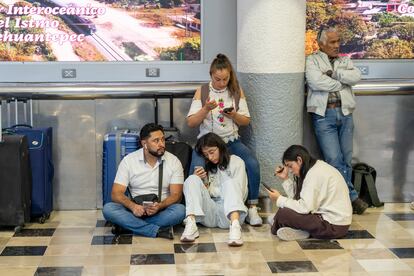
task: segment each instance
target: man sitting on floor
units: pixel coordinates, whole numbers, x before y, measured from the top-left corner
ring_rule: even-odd
[[[184,175],[181,163],[177,157],[169,152],[165,151],[165,137],[163,127],[152,123],[146,125],[141,129],[140,134],[142,148],[126,156],[120,163],[114,182],[111,195],[113,202],[106,203],[103,209],[103,214],[106,220],[116,224],[114,234],[120,234],[120,227],[130,231],[134,234],[149,237],[160,237],[173,239],[172,226],[181,223],[185,217],[185,206],[179,203],[182,197]],[[146,197],[151,194],[155,196],[159,194],[159,173],[162,172],[162,185],[159,201],[142,203],[136,197],[141,198]],[[128,187],[134,201],[124,194]]]

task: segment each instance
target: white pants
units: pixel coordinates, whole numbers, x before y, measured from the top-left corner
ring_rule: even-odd
[[[184,189],[183,187],[186,203],[186,215],[194,215],[196,219],[196,222],[200,223],[207,227],[229,228],[230,224],[230,214],[235,211],[239,212],[240,216],[239,221],[241,225],[244,221],[247,214],[247,208],[244,203],[247,196],[247,187],[241,187],[241,185],[236,182],[234,182],[230,179],[221,185],[221,197],[213,199],[199,177],[195,175],[191,175],[184,181]]]

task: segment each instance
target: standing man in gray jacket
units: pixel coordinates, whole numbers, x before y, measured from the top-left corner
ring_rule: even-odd
[[[326,161],[340,171],[344,178],[349,188],[350,198],[352,202],[353,212],[357,214],[362,214],[368,206],[364,201],[358,198],[358,195],[352,184],[352,168],[351,164],[353,148],[353,131],[354,127],[352,113],[355,108],[355,97],[352,90],[352,86],[356,84],[361,78],[361,74],[348,57],[339,56],[340,37],[338,31],[333,27],[322,27],[318,33],[317,40],[320,50],[306,58],[306,77],[308,86],[307,105],[307,111],[311,113],[314,128],[319,146]]]

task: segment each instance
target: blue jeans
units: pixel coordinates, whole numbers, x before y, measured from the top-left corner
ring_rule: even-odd
[[[248,147],[246,146],[238,139],[238,140],[228,142],[227,146],[231,154],[238,156],[245,162],[248,180],[248,191],[247,204],[258,204],[258,200],[260,180],[260,166],[258,161],[256,157]],[[197,154],[195,149],[192,154],[192,159],[189,174],[193,174],[195,166],[205,166],[205,161],[203,157]]]
[[[181,204],[173,204],[162,210],[153,216],[141,218],[136,216],[128,209],[121,204],[112,202],[107,202],[102,211],[105,219],[113,223],[131,231],[135,234],[147,237],[156,237],[159,228],[162,227],[173,226],[182,222],[185,217],[185,206]]]
[[[335,167],[343,176],[348,186],[351,201],[357,200],[358,195],[352,183],[352,165],[351,165],[353,149],[353,131],[354,127],[352,114],[345,116],[343,114],[340,107],[336,108],[328,108],[325,113],[325,117],[312,113],[312,119],[315,132],[318,143],[326,162]]]

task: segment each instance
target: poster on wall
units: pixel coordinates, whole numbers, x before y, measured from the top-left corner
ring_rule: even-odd
[[[84,61],[89,62],[123,61],[132,62],[170,61],[201,61],[201,0],[28,0],[24,1],[2,0],[0,4],[0,61],[37,62],[60,61],[80,62]]]
[[[307,0],[306,47],[306,55],[310,54],[318,49],[316,38],[320,26],[336,26],[341,35],[341,46],[340,51],[344,54],[356,59],[414,59],[414,0],[379,0],[375,1],[353,0]]]

